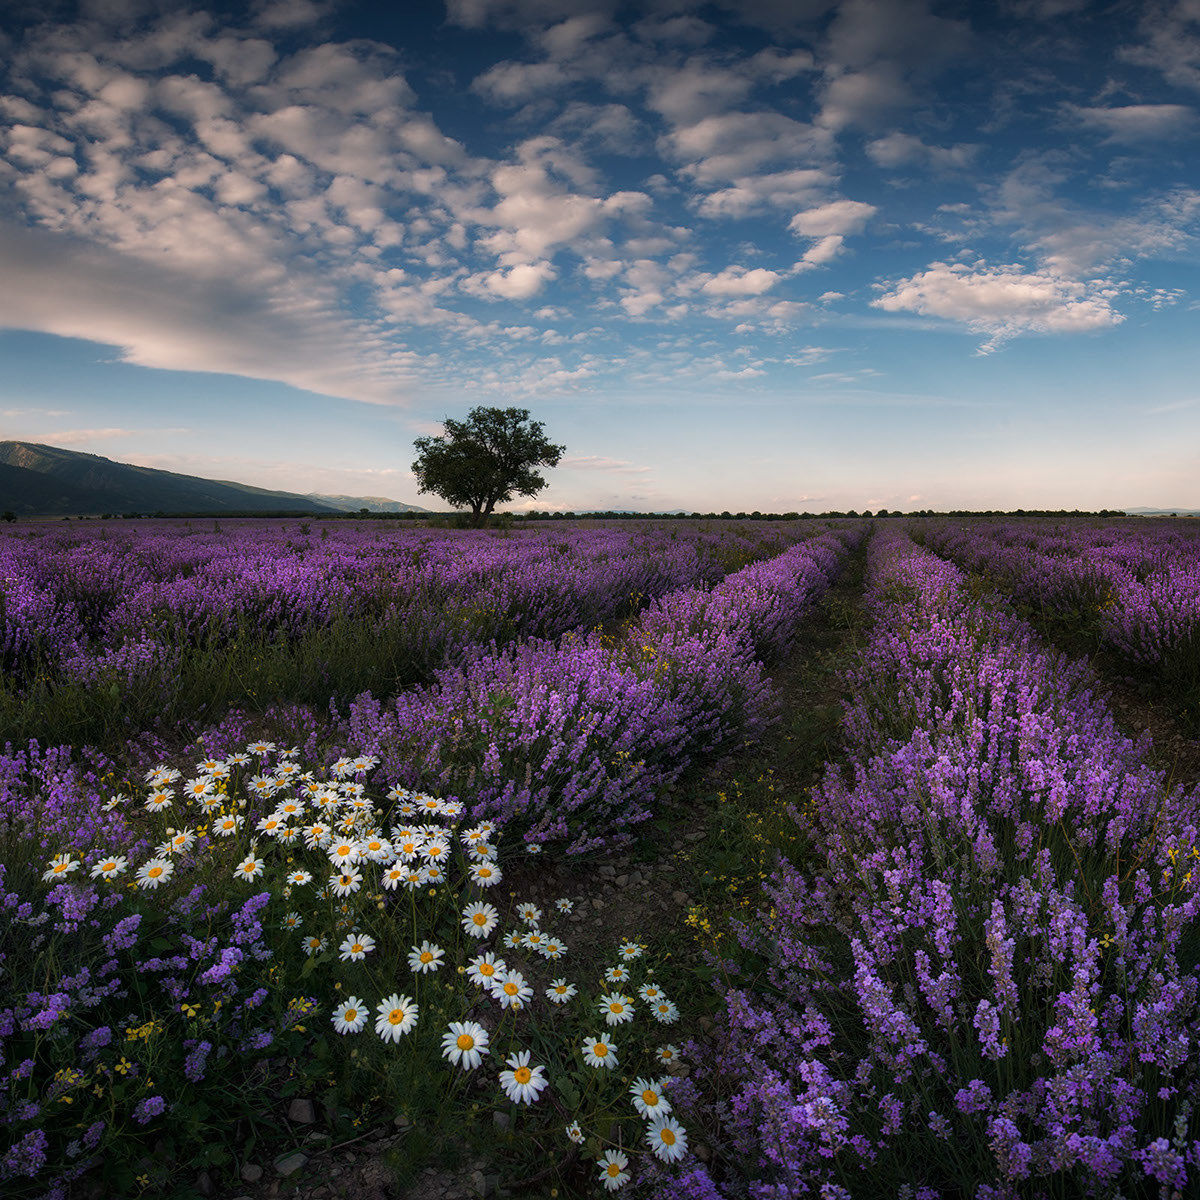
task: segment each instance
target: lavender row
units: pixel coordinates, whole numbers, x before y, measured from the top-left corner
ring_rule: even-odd
[[[387,775],[405,785],[469,801],[473,818],[516,823],[531,841],[563,840],[574,854],[623,839],[630,828],[651,816],[655,801],[697,759],[714,755],[758,734],[772,717],[773,696],[762,662],[778,654],[839,570],[846,551],[862,537],[862,525],[808,539],[769,561],[747,565],[711,589],[687,588],[657,599],[618,640],[597,632],[559,644],[532,641],[440,674],[434,686],[404,693],[389,703],[364,694],[353,704],[341,738],[380,757]]]
[[[510,535],[471,531],[439,532],[357,524],[310,536],[307,525],[283,529],[277,523],[247,522],[204,533],[177,522],[167,529],[61,531],[53,526],[0,537],[0,661],[8,672],[45,671],[91,684],[117,679],[125,687],[144,681],[140,676],[177,670],[180,656],[192,643],[225,639],[246,628],[292,640],[338,617],[410,624],[422,630],[422,656],[436,662],[496,638],[555,637],[567,630],[635,610],[645,599],[685,585],[714,582],[738,565],[780,549],[801,534],[796,524],[731,528],[687,525],[523,531]]]
[[[1148,763],[1149,744],[1120,734],[1086,667],[1048,649],[994,597],[973,601],[962,572],[893,529],[878,534],[869,551],[870,641],[849,680],[853,697],[845,715],[846,769],[831,766],[797,820],[811,841],[814,865],[805,870],[781,863],[766,890],[766,907],[742,934],[743,946],[768,964],[761,979],[733,976],[725,992],[724,1044],[707,1076],[727,1094],[722,1131],[741,1169],[734,1177],[690,1180],[692,1194],[778,1200],[799,1195],[1002,1198],[1045,1195],[1192,1194],[1200,1184],[1197,1102],[1200,1095],[1200,1001],[1193,951],[1200,896],[1198,795],[1169,790]]]
[[[927,543],[973,569],[1001,578],[1006,589],[1036,609],[1093,623],[1104,643],[1131,662],[1159,670],[1191,687],[1200,682],[1200,531],[1190,522],[1185,525],[1150,525],[1143,521],[1138,526],[1074,527],[1063,529],[988,524],[930,528]]]

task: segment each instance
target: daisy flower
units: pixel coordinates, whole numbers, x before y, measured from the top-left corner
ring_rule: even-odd
[[[124,872],[128,865],[128,859],[123,856],[104,856],[94,864],[90,872],[91,878],[112,878]]]
[[[47,882],[58,878],[62,878],[80,868],[80,861],[74,858],[71,854],[67,853],[58,856],[51,860],[42,878]]]
[[[565,978],[560,978],[552,981],[550,985],[545,991],[547,998],[557,1004],[567,1003],[577,992],[576,986],[567,982]]]
[[[420,946],[413,946],[408,956],[408,964],[411,970],[416,973],[427,973],[436,972],[442,964],[444,952],[441,948],[427,941],[423,941]]]
[[[444,803],[442,809],[442,816],[453,819],[459,817],[465,810],[465,806],[462,801],[450,801]]]
[[[351,768],[354,773],[362,773],[372,770],[378,763],[378,757],[367,755],[360,755],[352,761]]]
[[[184,787],[185,795],[194,800],[198,800],[214,793],[216,789],[215,783],[212,778],[206,776],[189,779]]]
[[[225,761],[228,766],[244,766],[250,761],[249,757],[246,753],[238,752],[228,756]]]
[[[498,977],[502,976],[506,969],[506,965],[503,959],[496,959],[492,952],[487,952],[470,961],[466,970],[467,978],[477,985],[490,987]]]
[[[673,1044],[667,1044],[657,1048],[655,1054],[659,1062],[665,1065],[673,1065],[681,1060],[681,1053],[677,1047]]]
[[[174,793],[170,788],[152,791],[146,799],[144,806],[148,811],[155,812],[171,807]]]
[[[375,941],[370,935],[359,933],[352,933],[343,940],[339,947],[339,956],[341,961],[362,961],[375,946]]]
[[[285,800],[277,806],[275,811],[277,815],[286,820],[302,815],[304,811],[304,805],[299,800]]]
[[[537,1100],[540,1092],[548,1085],[548,1081],[544,1076],[544,1067],[540,1065],[529,1066],[531,1056],[529,1051],[521,1051],[508,1057],[505,1061],[510,1069],[500,1072],[499,1081],[509,1100],[514,1103],[530,1104]]]
[[[446,862],[449,857],[449,844],[445,838],[440,836],[435,836],[426,840],[420,850],[421,854],[429,864]]]
[[[656,985],[653,981],[647,981],[638,990],[639,997],[649,1005],[665,998],[661,988]]]
[[[252,851],[237,867],[234,872],[235,878],[253,880],[263,873],[265,860],[257,858]]]
[[[436,863],[432,863],[424,868],[424,878],[426,883],[432,885],[441,883],[446,877],[444,868],[440,865]]]
[[[646,1139],[653,1153],[664,1162],[672,1162],[681,1158],[687,1152],[687,1141],[685,1129],[670,1115],[661,1115],[653,1119],[646,1131]]]
[[[422,812],[428,815],[437,815],[443,813],[444,809],[444,803],[438,798],[422,794],[417,794],[416,799],[418,809]]]
[[[617,1150],[606,1150],[598,1162],[600,1173],[600,1179],[606,1190],[614,1191],[619,1189],[627,1183],[631,1176],[626,1170],[629,1160],[624,1154]]]
[[[494,886],[500,882],[503,876],[499,868],[486,862],[477,862],[471,864],[468,869],[471,880],[479,887],[487,888]]]
[[[112,811],[120,805],[128,800],[128,796],[122,794],[118,794],[109,799],[102,807],[103,811]]]
[[[454,1065],[460,1065],[465,1070],[473,1070],[481,1064],[483,1056],[489,1054],[489,1036],[485,1028],[476,1022],[451,1022],[448,1031],[442,1038],[442,1055]]]
[[[414,869],[410,867],[405,873],[403,883],[406,889],[410,891],[415,891],[422,887],[427,881],[428,878],[426,869]]]
[[[304,939],[303,945],[306,955],[311,956],[322,951],[326,948],[327,942],[325,938],[314,935]]]
[[[469,847],[480,842],[486,842],[488,835],[481,827],[476,826],[464,831],[460,835],[460,840],[465,847]]]
[[[511,931],[502,937],[502,944],[509,949],[517,949],[521,947],[522,943],[522,935],[516,931]]]
[[[502,978],[498,977],[492,986],[492,994],[499,1002],[502,1008],[520,1009],[533,995],[532,986],[527,983],[521,973],[515,970],[505,972]]]
[[[548,939],[540,930],[534,929],[519,939],[519,945],[524,948],[534,950],[540,952]]]
[[[652,1119],[670,1112],[672,1107],[670,1103],[663,1094],[660,1082],[639,1077],[629,1088],[635,1108],[643,1118]]]
[[[566,1136],[574,1144],[582,1144],[585,1139],[584,1135],[578,1120],[574,1120],[565,1127]]]
[[[170,839],[164,844],[167,853],[174,854],[183,853],[191,848],[195,840],[195,835],[192,829],[188,828],[181,831],[174,831]]]
[[[269,741],[257,741],[247,745],[247,752],[250,754],[256,754],[262,756],[270,753],[276,750],[276,744]]]
[[[217,771],[226,766],[224,761],[210,758],[196,764],[197,771],[206,775],[210,775],[215,771]],[[189,782],[189,787],[196,782],[194,779]]]
[[[307,884],[311,881],[313,877],[310,872],[301,869],[291,872],[287,877],[288,883],[294,886],[302,886]]]
[[[174,863],[168,859],[154,858],[149,860],[140,867],[137,873],[136,879],[139,887],[153,890],[170,878],[174,870]]]
[[[256,775],[249,780],[246,785],[248,791],[254,795],[272,796],[279,786],[274,778],[261,775]]]
[[[231,814],[214,821],[212,827],[213,834],[220,837],[228,837],[237,832],[243,822],[243,816],[236,814]]]
[[[334,1010],[332,1021],[336,1031],[341,1034],[359,1033],[367,1021],[368,1011],[363,1002],[357,996],[350,996],[344,1003]]]
[[[398,866],[393,866],[383,873],[381,880],[382,887],[386,890],[394,890],[405,878],[407,874],[406,870],[402,867]]]
[[[336,761],[330,769],[331,773],[338,779],[344,778],[351,773],[351,769],[352,759],[343,756]]]
[[[371,836],[360,842],[360,853],[367,859],[373,862],[380,863],[390,862],[394,856],[390,843],[384,838],[377,836]]]
[[[574,903],[570,898],[560,898],[555,901],[555,906],[560,913],[567,914],[573,911]]]
[[[643,953],[643,948],[640,944],[630,941],[620,943],[619,952],[622,958],[627,961],[639,958]]]
[[[313,823],[303,829],[304,838],[309,849],[318,849],[327,842],[331,831],[327,825],[320,823]]]
[[[394,993],[387,997],[377,1006],[376,1033],[385,1041],[398,1042],[401,1037],[411,1031],[418,1019],[418,1005],[408,996]]]
[[[582,1050],[585,1063],[595,1068],[612,1069],[618,1065],[617,1047],[615,1043],[602,1036],[598,1038],[588,1037],[584,1039]]]
[[[351,866],[358,862],[361,856],[358,842],[352,840],[344,839],[335,842],[328,848],[327,855],[330,862],[336,867],[342,867]]]
[[[279,815],[273,813],[259,820],[256,824],[256,831],[263,833],[271,837],[275,837],[283,825],[283,820]]]
[[[557,960],[564,956],[567,952],[567,946],[563,943],[552,937],[545,940],[538,948],[542,956],[550,960]]]
[[[650,1010],[652,1016],[661,1023],[668,1024],[674,1023],[678,1020],[679,1014],[677,1006],[672,1002],[664,998],[656,1003],[651,1005]]]
[[[608,969],[604,973],[604,977],[607,982],[614,983],[627,982],[630,976],[628,969],[620,964],[616,966]]]
[[[276,836],[276,840],[285,845],[291,845],[299,838],[301,831],[300,827],[293,825],[281,827]]]
[[[197,802],[197,806],[205,816],[220,808],[225,798],[218,794],[214,794],[203,798]]]
[[[498,850],[496,846],[488,842],[473,842],[466,848],[467,856],[473,863],[494,863],[498,857]]]
[[[330,876],[328,886],[337,897],[344,897],[355,893],[360,889],[363,878],[361,873],[353,870],[350,870]]]
[[[540,921],[542,914],[540,909],[534,903],[526,902],[517,906],[517,913],[520,919],[525,923],[531,925],[537,925]]]
[[[543,846],[539,843],[526,843],[525,848],[525,852],[529,855],[537,855],[543,853]]]
[[[499,912],[491,905],[484,902],[475,902],[465,907],[462,912],[462,927],[467,934],[475,938],[485,938],[493,932],[499,920]]]
[[[303,922],[302,915],[294,911],[285,915],[281,922],[280,928],[287,930],[292,930],[299,929]]]
[[[597,1008],[609,1026],[626,1023],[632,1021],[634,1012],[631,998],[615,992],[602,995],[597,1002]]]

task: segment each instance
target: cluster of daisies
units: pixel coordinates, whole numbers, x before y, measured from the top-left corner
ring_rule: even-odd
[[[363,888],[434,893],[443,882],[490,890],[502,880],[495,827],[487,822],[460,829],[463,805],[395,787],[386,794],[393,823],[385,832],[362,779],[378,764],[374,756],[342,757],[321,777],[300,767],[297,749],[279,750],[272,742],[253,742],[243,752],[198,763],[191,779],[165,764],[146,773],[143,806],[152,815],[196,809],[198,827],[166,828],[167,837],[136,871],[132,885],[151,891],[170,880],[182,855],[218,840],[251,834],[249,852],[232,871],[236,880],[255,881],[267,871],[267,857],[259,851],[259,839],[308,851],[307,866],[289,866],[281,882],[283,895],[338,900],[342,913]],[[620,1047],[614,1035],[642,1009],[657,1022],[672,1025],[680,1017],[676,1006],[650,977],[634,988],[632,970],[644,947],[628,940],[619,945],[617,963],[605,970],[594,1011],[605,1027],[576,1044],[583,1063],[601,1073],[613,1072],[620,1063]],[[397,1044],[415,1029],[422,1013],[415,997],[394,991],[372,1006],[353,993],[334,1008],[330,1022],[340,1036],[359,1035],[373,1018],[374,1031],[384,1043]],[[498,952],[482,949],[459,970],[505,1017],[535,1003],[534,970],[508,964]],[[677,1160],[687,1151],[687,1137],[663,1091],[665,1080],[639,1077],[630,1088],[633,1109],[644,1122],[649,1149],[665,1163]],[[542,927],[542,911],[527,902],[516,907],[517,926],[500,939],[501,952],[557,963],[569,954],[565,941]],[[441,1037],[441,1054],[452,1067],[475,1072],[493,1052],[492,1035],[479,1020],[450,1021]],[[549,1084],[546,1065],[533,1062],[531,1050],[515,1049],[505,1059],[498,1085],[511,1103],[531,1106]],[[462,907],[458,920],[465,937],[476,943],[489,939],[502,922],[499,910],[477,895]],[[340,963],[366,962],[378,945],[350,916],[336,923],[345,934],[336,948]],[[425,939],[411,947],[407,962],[415,981],[439,971],[447,962],[445,949]],[[603,1185],[613,1191],[629,1180],[628,1159],[620,1149],[609,1149],[598,1162]],[[304,933],[302,913],[292,910],[280,922],[282,930],[297,932],[308,956],[325,952],[329,940],[320,933]],[[130,868],[125,855],[88,855],[91,878],[115,879]],[[541,990],[551,1006],[567,1005],[579,994],[576,985],[559,976]],[[63,853],[52,860],[42,878],[48,882],[68,877],[84,865],[78,856]],[[274,807],[248,829],[245,797],[268,800]],[[661,1067],[676,1063],[679,1050],[668,1043],[655,1051]],[[581,1144],[586,1139],[578,1120],[565,1127],[568,1140]],[[559,914],[570,914],[574,901],[564,897],[554,902]],[[119,794],[104,806],[110,810],[131,800]],[[314,853],[329,864],[322,873],[311,860]]]

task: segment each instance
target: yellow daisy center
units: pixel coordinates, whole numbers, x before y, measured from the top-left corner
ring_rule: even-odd
[[[59,863],[54,868],[54,873],[61,873],[67,869],[68,865],[67,863]]]
[[[422,964],[427,964],[433,961],[433,954],[428,951],[423,951],[420,956],[420,960]]]
[[[527,1067],[522,1066],[514,1071],[514,1080],[520,1084],[527,1084],[530,1080],[532,1076],[531,1070]]]
[[[116,862],[110,861],[102,864],[101,869],[103,871],[108,871],[115,870],[116,866]]]
[[[607,1055],[608,1051],[608,1047],[602,1043],[596,1043],[591,1050],[593,1054],[598,1057],[603,1057]]]
[[[606,1172],[610,1178],[616,1178],[621,1172],[621,1168],[617,1162],[611,1162],[607,1165]]]
[[[505,993],[511,996],[518,994],[519,988],[515,983],[508,981],[502,986]]]
[[[459,1035],[456,1042],[458,1049],[464,1051],[468,1051],[475,1047],[475,1039],[469,1034],[464,1033]]]
[[[642,1101],[648,1106],[656,1106],[658,1103],[658,1095],[652,1090],[648,1089],[642,1092]]]
[[[357,1018],[357,1010],[353,1008],[350,1008],[344,1011],[343,1019],[348,1022],[353,1021]]]
[[[624,1010],[624,1005],[619,1003],[613,1003],[609,1005],[610,1011],[615,1014],[621,1014]]]
[[[147,873],[148,877],[155,878],[163,873],[163,868],[159,866],[151,867]]]
[[[474,913],[472,919],[474,924],[481,927],[487,923],[487,916],[483,913]]]
[[[481,878],[490,878],[492,874],[491,868],[483,867],[479,869],[478,874]]]
[[[402,1023],[405,1018],[406,1014],[404,1009],[397,1008],[390,1011],[388,1017],[389,1024],[395,1025]]]
[[[665,1128],[660,1131],[660,1139],[664,1144],[669,1146],[674,1145],[676,1141],[676,1137],[673,1131],[669,1128]]]
[[[481,975],[490,976],[494,975],[495,969],[493,965],[488,963],[484,963],[479,965],[479,972]]]
[[[363,948],[362,943],[356,942],[351,947],[351,953],[357,953],[362,952]]]

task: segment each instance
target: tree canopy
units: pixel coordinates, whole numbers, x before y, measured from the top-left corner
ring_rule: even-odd
[[[419,457],[411,464],[420,492],[437,494],[454,507],[471,507],[473,525],[483,526],[498,503],[506,503],[516,496],[535,496],[547,483],[536,467],[556,467],[566,448],[547,441],[541,422],[531,421],[528,409],[480,407],[472,408],[464,422],[446,418],[442,436],[418,438],[413,442]]]

